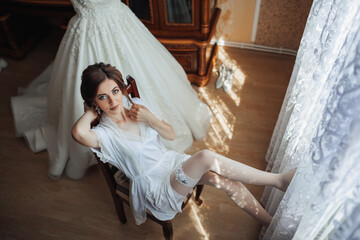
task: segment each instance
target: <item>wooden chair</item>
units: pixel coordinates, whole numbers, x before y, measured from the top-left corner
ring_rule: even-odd
[[[129,179],[118,169],[112,165],[101,162],[99,158],[95,155],[102,172],[105,178],[111,193],[119,219],[124,225],[127,221],[126,217],[123,204],[124,203],[130,206],[129,199]],[[163,221],[156,218],[152,215],[150,211],[147,211],[147,218],[152,220],[162,225],[164,237],[168,240],[172,239],[173,235],[173,230],[171,220]],[[192,192],[188,194],[183,203],[182,207],[183,209],[187,203],[195,190],[195,202],[199,205],[203,204],[201,198],[200,200],[200,195],[203,189],[204,185],[198,185],[194,187]],[[132,97],[140,97],[136,84],[135,80],[131,76],[127,76],[128,85],[127,90],[128,94],[131,94]]]

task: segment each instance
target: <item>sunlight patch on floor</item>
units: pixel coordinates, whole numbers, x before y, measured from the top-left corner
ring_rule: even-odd
[[[206,139],[205,145],[210,148],[215,145],[220,145],[224,147],[223,151],[228,152],[229,148],[225,142],[224,142],[226,138],[231,139],[233,134],[233,124],[230,123],[235,121],[234,116],[223,101],[219,98],[214,97],[210,96],[206,88],[199,88],[199,92],[202,97],[206,103],[209,107],[213,114],[213,121],[211,125],[211,128],[209,132],[209,138]],[[231,116],[224,116],[224,111],[227,115]],[[232,118],[231,122],[227,121]]]
[[[240,96],[241,90],[245,81],[245,75],[241,70],[236,60],[232,59],[227,53],[224,48],[220,46],[218,52],[217,66],[212,69],[213,77],[216,73],[215,79],[207,86],[198,88],[197,90],[200,97],[209,107],[213,114],[213,121],[208,136],[205,141],[206,147],[211,150],[223,153],[228,153],[230,149],[227,141],[233,138],[236,120],[236,112],[229,110],[240,106]],[[216,90],[215,87],[216,78],[218,77],[218,71],[221,64],[233,69],[233,84],[232,88],[228,93],[224,93],[222,88]],[[229,98],[232,100],[229,102]]]
[[[194,225],[199,233],[202,235],[204,240],[209,240],[209,235],[206,231],[201,221],[200,217],[198,213],[200,210],[197,206],[193,206],[196,205],[192,202],[191,201],[191,205],[189,201],[189,204],[191,208],[191,212],[190,216],[195,223]]]

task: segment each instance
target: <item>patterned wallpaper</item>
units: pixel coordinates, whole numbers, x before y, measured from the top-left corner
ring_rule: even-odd
[[[280,47],[294,50],[298,49],[309,12],[312,4],[312,0],[262,0],[261,3],[256,36],[255,44],[264,45],[274,47]]]

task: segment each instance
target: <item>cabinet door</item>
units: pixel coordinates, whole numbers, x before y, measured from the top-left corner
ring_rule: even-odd
[[[199,29],[200,9],[200,0],[159,0],[159,13],[160,27],[162,30],[173,31],[193,31]]]
[[[156,0],[122,0],[125,4],[129,6],[129,7],[135,14],[148,28],[155,29],[159,29],[158,5],[158,1]]]

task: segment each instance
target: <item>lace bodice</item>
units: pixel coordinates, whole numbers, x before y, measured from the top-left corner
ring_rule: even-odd
[[[96,18],[105,16],[113,14],[117,11],[120,5],[120,0],[71,0],[72,3],[75,11],[80,17],[91,18]]]
[[[123,41],[120,36],[126,32],[123,31],[132,31],[131,26],[128,22],[129,18],[134,17],[132,12],[128,7],[119,0],[71,0],[76,14],[69,22],[68,29],[62,40],[63,45],[69,44],[70,53],[78,60],[78,56],[82,55],[81,51],[85,51],[81,47],[91,46],[90,49],[94,55],[102,55],[101,61],[116,65],[116,62],[111,61],[111,57],[114,53],[114,46],[116,49],[117,55],[123,63],[126,58],[125,56],[126,52],[121,44]],[[97,38],[101,38],[102,42],[106,39],[107,44],[100,44],[96,42]],[[85,40],[88,44],[81,46],[80,42]],[[114,38],[114,42],[107,41]],[[101,50],[101,54],[95,52]]]

